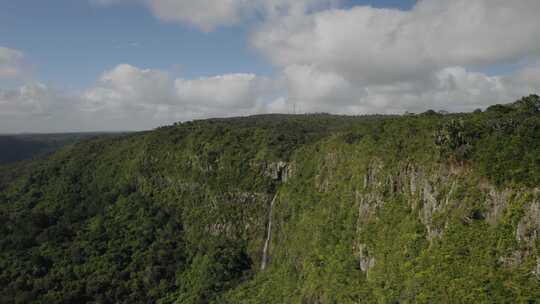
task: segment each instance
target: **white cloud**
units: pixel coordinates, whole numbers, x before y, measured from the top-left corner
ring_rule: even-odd
[[[177,79],[175,82],[175,87],[177,91],[177,95],[182,102],[193,107],[206,108],[248,110],[253,108],[258,104],[262,102],[265,95],[271,94],[274,85],[272,80],[251,74],[230,74],[220,76],[201,78],[194,80]]]
[[[88,92],[89,98],[92,99],[96,94],[107,95],[110,102],[124,102],[129,100],[130,103],[149,104],[167,104],[173,102],[174,96],[174,92],[172,88],[172,81],[167,73],[163,71],[154,69],[140,69],[127,64],[120,64],[113,69],[104,73],[100,79],[100,86]]]
[[[184,119],[179,112],[174,87],[174,81],[170,79],[167,73],[159,70],[141,69],[128,65],[122,64],[106,72],[101,76],[96,85],[81,92],[68,92],[54,89],[39,83],[30,83],[14,89],[0,89],[0,133],[11,132],[43,132],[109,130],[135,130],[150,129]]]
[[[244,11],[249,10],[253,5],[249,1],[235,0],[223,0],[219,1],[207,0],[187,1],[167,0],[150,0],[146,2],[155,15],[161,19],[167,21],[185,22],[196,26],[206,31],[209,31],[220,25],[231,25],[239,22]]]
[[[126,130],[133,129],[137,130],[144,129],[149,129],[179,120],[175,109],[177,101],[174,88],[174,82],[167,72],[155,69],[142,69],[126,64],[120,64],[112,69],[104,72],[95,86],[84,91],[81,95],[81,111],[87,117],[95,117],[101,127],[116,130],[122,129]]]
[[[538,66],[527,66],[515,74],[506,76],[491,76],[470,71],[473,66],[476,70],[494,65],[535,60],[540,56],[540,40],[530,37],[540,37],[540,22],[536,13],[540,11],[540,1],[534,0],[513,1],[493,0],[422,0],[410,11],[394,9],[379,9],[367,6],[359,6],[348,9],[332,9],[305,14],[283,16],[267,21],[253,33],[252,44],[276,65],[282,67],[289,94],[287,99],[276,101],[283,108],[290,108],[294,104],[303,111],[325,111],[337,113],[398,113],[408,110],[420,111],[430,108],[447,109],[457,111],[469,110],[499,102],[507,102],[538,89],[540,73]]]
[[[16,117],[21,118],[27,116],[41,115],[47,113],[52,101],[54,100],[53,93],[49,91],[45,85],[37,83],[22,86],[16,89],[6,89],[0,91],[0,109],[1,107],[0,117],[6,118],[9,117]]]
[[[514,75],[506,77],[496,76],[489,76],[482,73],[471,72],[462,67],[448,67],[436,72],[430,80],[407,82],[392,85],[368,86],[369,95],[365,96],[367,100],[373,100],[373,112],[401,113],[405,111],[422,112],[428,109],[447,110],[454,112],[465,111],[471,111],[477,108],[483,108],[496,103],[508,103],[519,97],[533,92],[533,87],[517,86],[512,83]]]
[[[308,102],[320,100],[331,99],[334,103],[338,103],[344,98],[349,98],[350,94],[343,96],[339,96],[341,92],[350,92],[356,89],[350,85],[352,84],[341,75],[331,72],[323,72],[312,66],[298,65],[293,65],[285,68],[285,74],[287,81],[288,89],[290,97],[294,100],[302,102]]]
[[[220,116],[228,116],[254,114],[264,110],[265,103],[276,91],[276,81],[251,74],[230,74],[189,80],[180,78],[172,79],[169,74],[161,70],[149,69],[141,69],[127,64],[123,64],[103,73],[97,85],[80,94],[82,102],[80,111],[89,117],[96,117],[101,126],[108,126],[114,129],[145,129],[182,120]]]
[[[452,67],[444,68],[434,73],[428,79],[413,79],[385,84],[367,84],[363,86],[355,86],[338,74],[325,72],[312,67],[301,66],[286,69],[289,96],[279,106],[275,104],[270,107],[281,109],[290,109],[293,104],[303,112],[328,112],[346,114],[387,113],[402,113],[406,111],[422,112],[428,109],[457,111],[471,111],[477,108],[484,108],[493,104],[511,102],[520,97],[538,92],[538,83],[530,80],[540,78],[540,69],[528,67],[506,76],[491,76],[481,73],[469,71],[462,67]]]
[[[12,49],[0,46],[0,78],[12,78],[19,77],[22,73],[22,62],[24,57],[23,53],[17,50]]]
[[[266,23],[253,36],[253,45],[278,66],[301,65],[315,65],[322,70],[336,72],[355,82],[380,83],[398,81],[407,77],[422,77],[446,67],[457,66],[485,65],[516,61],[528,56],[540,56],[540,40],[531,37],[540,37],[540,23],[537,14],[540,10],[540,1],[534,0],[509,1],[501,0],[457,0],[453,1],[439,0],[425,0],[419,2],[410,12],[393,9],[378,9],[366,6],[349,9],[335,9],[309,14],[283,17]]]
[[[156,17],[164,21],[186,23],[194,26],[204,31],[211,31],[220,26],[228,26],[237,24],[243,21],[252,19],[257,17],[270,18],[283,14],[290,15],[302,14],[310,10],[328,7],[339,2],[341,0],[228,0],[117,0],[89,0],[97,5],[108,5],[131,2],[136,3],[142,3],[148,7]]]
[[[10,89],[4,89],[0,88],[0,133],[17,132],[59,132],[83,130],[88,130],[87,127],[81,119],[79,96],[56,90],[40,83],[29,83],[18,88]]]
[[[450,67],[439,70],[428,79],[415,79],[389,84],[370,84],[359,88],[338,74],[321,71],[314,66],[289,66],[279,78],[271,79],[250,74],[231,74],[195,79],[173,79],[164,71],[139,68],[123,64],[103,73],[95,86],[79,93],[59,91],[38,83],[25,85],[17,89],[0,89],[0,132],[38,131],[42,132],[104,130],[136,130],[149,129],[183,120],[244,115],[259,113],[280,112],[291,112],[295,107],[298,112],[328,112],[346,114],[385,113],[402,113],[406,110],[418,112],[432,108],[436,110],[467,111],[488,106],[492,104],[510,102],[519,97],[535,92],[536,80],[540,78],[540,65],[533,65],[506,76],[490,76],[469,71],[461,67]]]

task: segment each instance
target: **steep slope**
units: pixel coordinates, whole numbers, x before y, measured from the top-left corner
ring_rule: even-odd
[[[4,182],[0,194],[0,219],[5,225],[0,228],[0,303],[46,302],[51,303],[95,302],[100,303],[423,303],[445,302],[460,303],[533,302],[540,298],[540,98],[531,96],[511,105],[492,107],[483,113],[440,115],[433,113],[404,117],[385,116],[345,117],[325,115],[286,116],[282,115],[191,122],[118,138],[98,139],[66,148],[43,161],[31,163],[29,173],[18,176],[3,168]]]

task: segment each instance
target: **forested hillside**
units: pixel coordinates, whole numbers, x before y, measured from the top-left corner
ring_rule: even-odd
[[[534,94],[511,104],[493,106],[482,112],[442,115],[433,111],[405,116],[267,115],[180,123],[148,132],[92,140],[68,146],[42,160],[0,168],[0,296],[0,303],[517,303],[539,303],[540,294],[540,98]]]
[[[66,145],[97,136],[104,136],[103,133],[61,133],[57,134],[26,134],[0,135],[0,165],[33,158],[34,157],[42,156],[55,151]]]

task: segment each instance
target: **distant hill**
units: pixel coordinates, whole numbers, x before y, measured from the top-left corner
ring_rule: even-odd
[[[508,105],[498,105],[475,113],[443,114],[434,111],[398,116],[272,115],[193,121],[139,133],[111,137],[101,136],[66,146],[47,157],[2,167],[0,173],[0,303],[155,303],[166,304],[345,303],[539,303],[540,295],[540,96],[530,96]]]
[[[34,157],[44,155],[55,151],[66,145],[98,136],[109,135],[112,133],[59,133],[57,134],[27,134],[5,135],[0,135],[0,165],[33,158]]]

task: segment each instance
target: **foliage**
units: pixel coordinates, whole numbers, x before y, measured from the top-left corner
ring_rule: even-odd
[[[439,302],[476,303],[535,302],[540,296],[538,280],[531,272],[540,253],[538,240],[531,244],[516,240],[515,231],[535,197],[529,189],[540,184],[540,117],[534,108],[539,98],[532,96],[510,105],[475,113],[442,115],[430,111],[422,115],[400,117],[396,116],[270,115],[186,122],[148,132],[111,137],[101,137],[67,146],[46,158],[0,167],[0,303],[13,303],[431,303]],[[494,224],[489,222],[486,183],[512,192]],[[438,205],[429,210],[429,200],[409,186],[421,178],[428,179]],[[261,272],[260,265],[270,211],[273,217],[269,267]],[[516,252],[523,252],[527,252],[518,266],[506,267],[500,261]],[[366,272],[359,264],[364,257],[374,257],[374,265]],[[273,176],[272,170],[288,170],[288,180]],[[429,239],[431,230],[445,230],[439,238]],[[462,172],[445,178],[450,168]],[[270,202],[276,194],[276,204],[271,210]],[[426,184],[415,186],[425,192]]]

